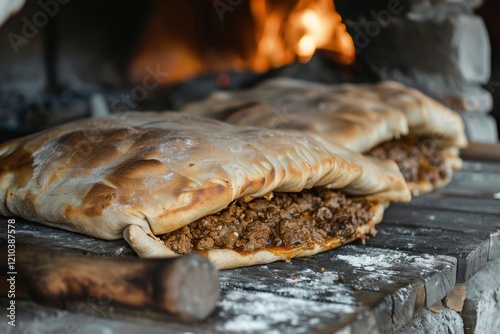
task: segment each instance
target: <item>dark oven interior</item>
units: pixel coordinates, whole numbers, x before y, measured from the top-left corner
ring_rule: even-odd
[[[440,0],[336,0],[334,4],[329,0],[262,1],[258,0],[120,1],[116,0],[98,1],[58,0],[36,1],[27,0],[22,9],[4,22],[0,29],[0,121],[1,141],[74,119],[128,110],[155,110],[178,109],[188,102],[202,98],[216,89],[235,89],[249,87],[272,76],[284,76],[328,83],[353,82],[370,82],[382,79],[399,81],[422,90],[455,110],[462,112],[470,139],[481,141],[497,141],[497,132],[494,118],[487,114],[494,110],[493,97],[497,95],[499,53],[495,43],[500,34],[494,23],[494,14],[499,5],[493,1],[467,0],[456,1]]]

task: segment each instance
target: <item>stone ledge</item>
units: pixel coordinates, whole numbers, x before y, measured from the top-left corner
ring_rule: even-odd
[[[418,10],[428,10],[433,8],[445,6],[450,5],[462,5],[467,7],[471,9],[477,9],[483,4],[483,0],[413,0],[411,3],[411,8],[413,11]]]
[[[375,70],[382,79],[394,79],[394,73],[400,73],[412,79],[414,72],[441,77],[441,81],[448,85],[455,86],[466,84],[481,83],[485,84],[491,75],[490,56],[491,48],[487,31],[483,20],[478,16],[455,13],[447,17],[421,21],[396,18],[389,15],[372,17],[362,22],[348,22],[347,27],[349,32],[353,37],[359,57]]]
[[[396,334],[438,334],[442,333],[465,334],[478,334],[495,333],[495,329],[500,328],[500,279],[500,259],[489,262],[475,275],[465,284],[466,296],[462,311],[459,313],[440,304],[432,310],[424,309],[421,317],[415,320],[407,326],[396,332]]]
[[[498,143],[498,135],[497,126],[496,122],[494,118],[488,115],[475,114],[469,113],[462,113],[461,116],[464,122],[465,128],[465,132],[469,141],[488,143]]]
[[[407,0],[411,2],[409,10],[406,17],[418,20],[434,19],[454,13],[459,13],[472,14],[473,10],[477,9],[483,4],[483,0]]]
[[[462,319],[458,313],[450,309],[443,307],[442,311],[436,313],[429,310],[424,310],[421,317],[417,319],[411,324],[396,332],[396,334],[438,334],[447,333],[460,334],[464,333],[464,328]]]
[[[465,333],[494,333],[494,329],[500,328],[500,258],[487,264],[484,268],[471,278],[467,283],[467,293],[462,314],[465,329]]]

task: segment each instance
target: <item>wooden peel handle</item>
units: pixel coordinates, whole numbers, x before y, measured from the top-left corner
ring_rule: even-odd
[[[470,142],[466,148],[461,150],[461,154],[460,154],[463,159],[485,161],[500,162],[500,144],[493,144],[474,142]]]
[[[50,306],[64,308],[76,302],[94,303],[106,306],[122,306],[138,310],[147,310],[176,316],[184,320],[201,320],[211,313],[219,297],[219,281],[217,271],[207,259],[199,255],[189,255],[168,259],[110,258],[69,254],[42,249],[17,242],[16,253],[17,290],[27,291],[29,296],[39,303]],[[0,274],[4,275],[9,271],[7,265],[7,244],[5,240],[0,240]]]

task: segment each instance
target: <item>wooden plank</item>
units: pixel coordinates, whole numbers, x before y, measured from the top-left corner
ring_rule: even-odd
[[[38,224],[23,221],[22,219],[16,218],[17,237],[22,239],[25,242],[63,251],[72,251],[97,254],[107,256],[136,256],[130,248],[123,240],[115,241],[104,241],[80,234],[53,228]],[[356,311],[353,313],[343,314],[339,313],[339,317],[342,319],[342,323],[336,323],[335,328],[357,328],[357,330],[366,329],[367,333],[372,331],[375,325],[380,332],[390,332],[392,303],[391,298],[384,294],[379,292],[370,292],[353,290],[351,294],[356,295],[358,300],[363,300],[365,304],[364,306],[356,302],[351,305]],[[339,309],[347,306],[333,301],[327,301],[330,305],[328,309],[330,309],[332,313],[335,308]],[[0,238],[6,238],[4,230],[0,231]],[[326,302],[324,301],[317,301],[312,300],[310,301],[322,304]],[[210,328],[204,327],[204,330],[215,330],[214,328]],[[294,299],[292,295],[284,298]],[[291,330],[290,328],[284,327],[284,329]],[[319,309],[325,309],[322,305]],[[2,217],[1,220],[8,220]],[[222,326],[220,323],[216,326]]]
[[[389,268],[385,268],[385,272],[374,273],[373,271],[353,267],[335,258],[322,258],[327,255],[322,254],[315,257],[304,259],[297,259],[288,264],[281,262],[270,265],[275,266],[299,265],[294,269],[289,267],[284,271],[280,273],[281,277],[290,276],[293,270],[312,268],[317,268],[319,274],[322,263],[325,268],[336,268],[336,272],[344,276],[346,281],[341,285],[343,289],[350,289],[355,304],[360,300],[364,300],[364,305],[358,315],[371,308],[375,321],[381,332],[399,328],[403,326],[420,314],[423,307],[422,301],[425,297],[425,290],[429,290],[432,285],[440,286],[437,279],[420,275],[425,268],[416,267]],[[127,253],[128,246],[121,242],[109,242],[95,239],[87,236],[35,224],[27,223],[18,220],[18,233],[25,240],[30,240],[34,243],[40,244],[41,240],[48,247],[64,250],[72,244],[80,251],[98,253],[98,254],[120,256]],[[347,246],[333,251],[346,256],[351,255],[355,257],[361,254],[368,257],[367,251],[375,254],[373,260],[382,256],[377,249]],[[343,295],[340,290],[327,285],[325,286],[331,290],[326,292],[317,291],[315,296],[309,297],[311,301],[334,303],[338,301],[328,299],[334,297],[339,298]],[[240,270],[249,270],[248,275],[242,275],[250,277],[252,287],[246,287],[247,290],[255,291],[255,283],[258,276],[255,271],[255,267],[230,271],[234,273]],[[368,321],[373,315],[366,315],[359,318]],[[441,268],[433,267],[432,273],[438,272]],[[263,277],[266,281],[269,277],[269,270]],[[297,298],[290,294],[283,297]],[[358,326],[369,326],[360,322]],[[271,288],[262,292],[274,291]],[[435,288],[440,291],[447,288]],[[388,302],[386,295],[391,296]],[[433,293],[435,297],[440,293]],[[369,295],[376,296],[370,299]],[[245,282],[243,277],[240,282]],[[232,281],[240,280],[236,278]],[[369,300],[371,304],[367,304]]]
[[[347,246],[322,254],[318,255],[313,258],[297,259],[291,262],[302,262],[306,268],[316,268],[321,265],[325,268],[332,268],[333,272],[342,277],[342,284],[358,290],[380,291],[389,294],[392,299],[392,331],[402,328],[421,314],[425,301],[425,284],[426,277],[417,277],[422,273],[421,268],[413,268],[412,274],[406,272],[407,276],[402,275],[400,270],[407,257],[399,252],[391,252],[383,251],[383,255],[375,249],[368,249],[364,247],[355,247]],[[354,259],[359,260],[361,257],[372,265],[364,267],[351,265],[348,261]]]
[[[427,303],[432,304],[445,297],[455,284],[456,268],[456,259],[448,257],[414,254],[404,252],[354,246],[346,246],[308,258],[295,259],[287,263],[278,262],[266,265],[220,272],[222,286],[228,288],[253,289],[268,291],[276,291],[281,294],[293,291],[293,296],[319,300],[332,300],[336,302],[364,303],[368,307],[365,302],[357,300],[359,296],[352,291],[380,291],[390,295],[393,303],[392,322],[392,330],[401,328],[421,313],[425,298],[425,290],[430,291]]]
[[[378,248],[372,248],[359,245],[348,245],[333,251],[333,258],[337,260],[335,264],[338,268],[342,268],[342,265],[347,266],[345,272],[347,276],[348,271],[353,271],[353,265],[359,273],[354,271],[352,279],[359,284],[363,284],[364,281],[375,281],[383,292],[385,284],[392,285],[396,282],[379,275],[395,275],[399,281],[403,281],[402,276],[411,279],[417,278],[424,282],[425,292],[425,304],[428,308],[446,296],[451,289],[455,286],[456,280],[457,260],[453,257],[438,255],[423,254],[411,252]]]
[[[393,312],[392,317],[393,321],[392,326],[392,332],[399,330],[407,325],[412,321],[420,317],[424,308],[426,295],[424,282],[416,279],[415,281],[407,285],[396,290],[396,292],[391,296],[393,299]]]
[[[500,163],[496,162],[475,161],[473,160],[464,160],[463,163],[462,170],[458,172],[460,173],[465,172],[474,172],[495,173],[500,174]]]
[[[389,223],[383,223],[378,226],[377,237],[371,239],[366,242],[366,246],[393,249],[398,249],[412,251],[421,253],[447,255],[457,258],[457,273],[456,282],[461,283],[465,282],[484,266],[488,260],[489,241],[486,237],[481,238],[454,231],[446,231],[442,229],[434,228],[422,228],[403,226],[399,226]]]
[[[221,303],[213,316],[193,330],[200,329],[204,332],[211,331],[227,333],[239,333],[244,329],[253,333],[268,333],[272,331],[276,333],[331,333],[342,330],[349,332],[370,333],[378,331],[374,312],[358,307],[293,298],[279,296],[268,292],[237,290],[223,291]]]
[[[268,293],[282,297],[326,303],[337,305],[341,310],[343,305],[354,310],[353,317],[345,317],[340,320],[348,322],[335,324],[336,329],[345,327],[360,314],[367,311],[374,312],[377,328],[382,333],[391,333],[392,298],[385,293],[378,291],[370,291],[366,289],[354,288],[341,282],[339,273],[330,269],[321,272],[321,267],[315,260],[313,266],[309,266],[309,262],[294,260],[288,263],[282,262],[277,262],[261,266],[257,266],[221,271],[220,275],[221,287],[223,291],[230,291],[237,290],[264,293]],[[355,325],[361,328],[370,327],[366,324],[359,323]],[[371,317],[367,316],[361,318],[369,321]]]
[[[58,250],[66,252],[72,252],[101,255],[104,256],[129,256],[138,257],[125,240],[115,240],[109,241],[97,239],[83,234],[72,232],[27,221],[21,218],[11,218],[16,220],[16,237],[24,242],[40,247],[44,247],[53,250]],[[7,229],[0,229],[0,239],[7,239]],[[6,226],[9,218],[0,216],[0,226]]]
[[[209,322],[191,327],[185,327],[185,330],[197,329],[203,332],[228,332],[224,328],[231,328],[231,320],[234,326],[238,324],[245,326],[244,320],[252,316],[248,314],[240,314],[243,301],[249,310],[260,306],[262,314],[255,316],[261,320],[261,326],[268,328],[274,328],[275,320],[280,322],[278,327],[289,333],[296,332],[297,319],[305,320],[307,332],[319,332],[323,329],[329,331],[343,328],[360,332],[372,333],[375,329],[383,333],[389,333],[391,326],[392,299],[387,295],[381,292],[359,291],[351,288],[350,295],[353,299],[350,304],[335,302],[335,298],[347,297],[339,290],[329,292],[329,299],[322,300],[321,295],[305,300],[293,296],[292,290],[282,295],[265,291],[256,298],[254,289],[247,291],[235,291],[226,289],[217,310]],[[124,241],[103,241],[84,235],[28,222],[16,218],[16,236],[26,242],[64,251],[72,251],[98,254],[108,256],[129,256],[132,251]],[[172,322],[166,322],[170,328],[183,328],[183,324]],[[231,298],[239,293],[238,302],[231,306]],[[0,238],[6,238],[5,231],[1,229]],[[274,313],[268,313],[270,307],[276,307]],[[121,317],[111,312],[108,317]],[[136,321],[141,319],[131,317],[126,320]],[[225,318],[231,313],[234,318]],[[300,303],[302,307],[297,307],[296,303]],[[350,289],[343,287],[344,292]],[[225,313],[223,317],[219,312]],[[279,304],[282,308],[278,309]]]
[[[60,333],[73,332],[96,333],[165,333],[170,334],[193,333],[239,333],[243,332],[260,333],[330,333],[341,330],[353,333],[377,333],[377,327],[374,311],[366,311],[356,313],[351,309],[344,306],[340,308],[335,305],[282,297],[267,293],[240,291],[234,291],[224,292],[214,314],[205,321],[201,322],[183,322],[169,319],[152,322],[139,317],[129,318],[118,317],[112,311],[104,318],[99,316],[91,309],[82,309],[77,313],[53,309],[35,304],[29,301],[21,300],[16,300],[16,333]],[[10,333],[9,327],[5,322],[0,325],[0,332]],[[6,305],[8,299],[0,299],[0,306]]]
[[[384,222],[399,226],[405,226],[418,228],[422,227],[437,228],[443,231],[450,231],[461,232],[469,236],[473,236],[479,238],[485,238],[489,240],[488,253],[488,260],[492,260],[500,257],[500,215],[481,214],[479,213],[474,214],[456,211],[452,211],[440,208],[430,208],[412,207],[406,204],[398,204],[390,207],[384,214]]]
[[[500,228],[500,216],[496,215],[477,213],[469,213],[453,211],[445,209],[429,208],[416,208],[406,204],[394,204],[388,208],[384,214],[384,222],[389,221],[409,222],[435,224],[434,226],[446,226],[451,230],[457,230],[470,229],[471,231],[484,229],[488,230],[492,229],[494,230]]]
[[[482,161],[500,162],[500,144],[496,143],[469,142],[468,147],[461,149],[460,156],[465,159],[474,159]]]
[[[78,312],[78,313],[56,309],[39,305],[27,300],[16,299],[16,327],[8,326],[6,321],[0,323],[0,333],[109,333],[132,334],[140,333],[157,334],[177,334],[189,332],[190,326],[183,324],[179,325],[184,329],[177,328],[176,323],[166,326],[163,324],[147,324],[143,322],[128,321],[98,317],[94,312],[86,313]],[[5,310],[8,306],[9,300],[5,298],[0,298],[0,307]]]
[[[410,203],[406,203],[403,205],[417,208],[440,209],[444,209],[468,213],[478,213],[500,215],[500,200],[488,198],[478,198],[476,193],[463,194],[463,193],[455,194],[457,193],[448,192],[448,193],[440,191],[441,192],[434,193],[413,198]]]
[[[243,291],[266,292],[283,297],[315,301],[349,307],[356,309],[356,317],[363,312],[370,311],[374,313],[377,330],[383,333],[390,333],[392,329],[392,323],[393,297],[386,294],[344,284],[339,281],[339,274],[333,271],[317,272],[302,267],[292,266],[279,268],[283,263],[278,262],[270,265],[224,271],[220,273],[221,284],[223,291],[239,290]],[[404,324],[409,323],[418,311],[417,309]],[[353,320],[352,316],[346,324],[336,324],[336,326],[346,326]],[[363,325],[359,322],[356,326]],[[364,319],[369,320],[370,316]]]
[[[440,190],[439,193],[440,195],[450,197],[459,197],[467,199],[474,199],[490,201],[491,200],[498,200],[500,196],[498,189],[492,189],[492,184],[487,184],[485,187],[481,188],[481,184],[476,184],[476,185],[472,182],[468,185],[457,185],[456,183],[452,183],[445,188]],[[483,188],[488,187],[488,190]],[[475,187],[477,185],[480,187]]]
[[[447,184],[446,190],[456,190],[460,191],[471,190],[490,194],[491,198],[495,198],[495,194],[500,193],[500,173],[499,168],[500,164],[475,164],[474,167],[465,168],[461,171],[454,174],[452,180],[448,186]]]

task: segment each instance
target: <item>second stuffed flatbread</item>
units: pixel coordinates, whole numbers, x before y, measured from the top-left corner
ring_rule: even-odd
[[[347,84],[330,86],[290,79],[274,79],[265,82],[252,89],[236,92],[216,92],[203,101],[189,105],[185,108],[184,112],[220,119],[234,124],[313,133],[328,141],[368,155],[396,161],[415,195],[431,191],[444,185],[450,181],[453,172],[462,166],[457,150],[467,144],[462,120],[457,114],[437,102],[417,91],[395,82],[384,82],[376,84],[353,85]]]

